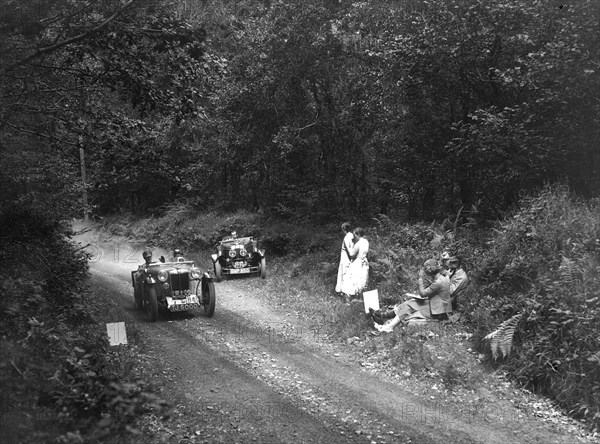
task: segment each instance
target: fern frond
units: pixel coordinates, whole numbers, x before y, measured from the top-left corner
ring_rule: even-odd
[[[577,265],[574,261],[563,256],[561,260],[561,264],[559,269],[561,280],[566,285],[568,290],[575,291],[579,280],[581,275],[581,271],[579,269]]]
[[[489,340],[493,338],[497,335],[498,331],[498,329],[489,334],[484,337],[484,340]]]
[[[522,312],[513,316],[504,322],[494,331],[483,338],[489,340],[493,359],[496,360],[498,357],[498,351],[505,357],[509,356],[512,348],[512,342],[516,329],[518,323],[522,316]]]

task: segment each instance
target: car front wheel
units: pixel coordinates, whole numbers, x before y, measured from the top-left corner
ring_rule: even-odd
[[[218,262],[220,261],[216,261],[214,264],[215,279],[217,282],[221,282],[222,280],[222,268],[220,263]]]
[[[134,288],[134,293],[135,307],[139,310],[143,309],[143,297],[141,293],[141,291],[138,285],[137,284]]]
[[[260,262],[259,271],[258,276],[259,274],[260,278],[265,279],[267,275],[266,264],[266,259],[263,257]]]
[[[154,287],[151,286],[146,288],[146,311],[148,315],[150,322],[156,322],[158,317],[158,305],[156,291]]]
[[[214,313],[216,304],[216,294],[214,285],[213,281],[203,280],[202,285],[202,304],[204,308],[204,311],[207,317],[212,317]]]

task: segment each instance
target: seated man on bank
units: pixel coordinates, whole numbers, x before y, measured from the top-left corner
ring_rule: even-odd
[[[450,289],[450,279],[442,273],[442,268],[438,261],[434,259],[429,259],[424,263],[422,268],[419,272],[419,295],[424,299],[412,299],[396,305],[392,310],[383,311],[379,310],[375,311],[370,308],[370,314],[375,322],[375,326],[379,331],[390,332],[401,322],[413,319],[425,320],[439,318],[446,315],[446,313],[451,312]],[[391,322],[385,322],[391,318]]]
[[[448,269],[446,273],[450,280],[451,304],[452,311],[456,311],[458,306],[457,300],[459,295],[469,283],[469,279],[466,273],[462,267],[462,261],[460,257],[456,255],[448,257],[447,261]]]

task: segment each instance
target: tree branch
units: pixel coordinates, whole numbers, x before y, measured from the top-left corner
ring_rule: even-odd
[[[17,131],[27,134],[33,135],[41,138],[55,142],[59,142],[63,144],[79,147],[79,145],[77,142],[73,142],[63,139],[62,139],[35,131],[16,126],[10,123],[5,121],[4,124],[12,128]],[[64,154],[70,157],[75,158],[75,157],[66,153],[62,149],[58,148]]]
[[[137,0],[129,0],[125,5],[104,21],[95,27],[83,33],[55,44],[41,48],[28,56],[4,68],[3,71],[6,72],[12,71],[18,67],[23,65],[34,59],[68,45],[82,40],[105,27],[115,19],[126,9],[133,4]]]
[[[299,128],[296,129],[298,133],[305,129],[313,126],[317,124],[319,122],[317,121],[314,122],[303,127]]]

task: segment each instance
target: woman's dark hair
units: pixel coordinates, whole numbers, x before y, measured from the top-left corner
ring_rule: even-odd
[[[351,224],[348,222],[344,222],[341,227],[344,232],[348,232],[351,231]]]
[[[424,262],[423,267],[424,270],[428,275],[433,276],[439,272],[440,272],[442,268],[439,262],[435,259],[428,259],[428,260]]]
[[[364,236],[364,229],[360,227],[358,227],[353,230],[355,231],[353,231],[355,235],[362,237]]]

